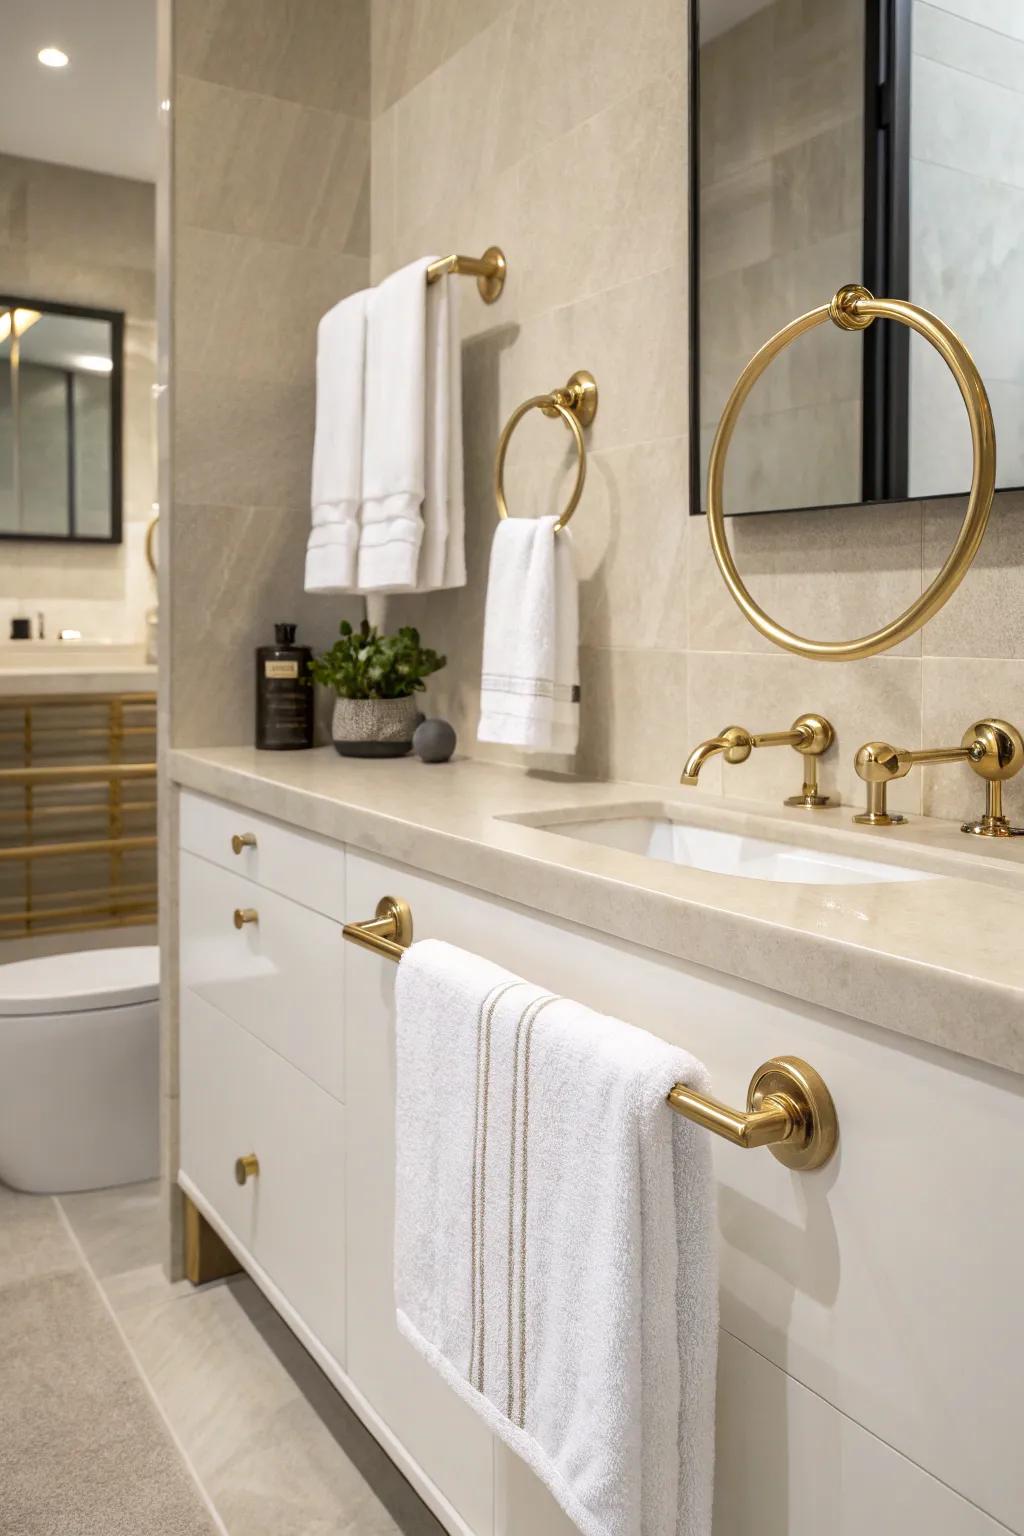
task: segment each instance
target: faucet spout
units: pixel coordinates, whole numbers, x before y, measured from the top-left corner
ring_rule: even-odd
[[[732,743],[724,736],[718,736],[700,743],[691,753],[687,759],[680,778],[680,784],[688,786],[697,786],[701,769],[708,760],[717,753],[726,751]]]

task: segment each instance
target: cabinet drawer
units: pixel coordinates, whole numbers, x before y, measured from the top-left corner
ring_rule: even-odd
[[[341,845],[234,806],[185,791],[180,800],[180,847],[340,921],[345,911],[344,851]],[[231,839],[248,834],[256,840],[235,853]]]
[[[337,1102],[233,1022],[185,988],[181,994],[181,1169],[204,1195],[242,1247],[248,1250],[339,1364],[345,1364],[344,1173],[344,1112]],[[260,1170],[241,1187],[234,1178],[237,1157],[255,1155]]]
[[[181,853],[180,903],[181,982],[277,1051],[335,1097],[343,1098],[343,973],[345,958],[339,923],[188,852]],[[236,929],[234,911],[254,911],[258,918]]]

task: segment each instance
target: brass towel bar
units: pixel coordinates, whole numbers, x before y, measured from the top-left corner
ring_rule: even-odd
[[[667,1103],[684,1117],[743,1149],[767,1146],[778,1160],[794,1170],[809,1171],[825,1165],[835,1151],[839,1131],[835,1107],[827,1086],[815,1070],[797,1057],[774,1058],[757,1069],[748,1088],[746,1110],[737,1110],[677,1082],[668,1095]],[[398,963],[413,940],[412,910],[402,899],[385,896],[378,903],[374,919],[344,925],[342,932],[344,939]]]
[[[436,282],[447,274],[476,276],[478,289],[485,303],[494,303],[502,293],[507,270],[506,258],[500,248],[492,245],[478,258],[455,254],[434,261],[427,267],[426,280],[428,284]]]

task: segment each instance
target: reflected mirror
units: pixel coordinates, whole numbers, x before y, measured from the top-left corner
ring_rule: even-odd
[[[998,437],[998,488],[1024,486],[1024,246],[1019,239],[1024,220],[1024,5],[1005,0],[691,0],[692,60],[697,108],[692,114],[692,510],[705,510],[707,460],[719,417],[739,373],[763,342],[797,316],[827,302],[844,283],[861,282],[879,296],[908,299],[942,317],[970,348],[988,388]],[[822,325],[786,350],[753,389],[730,447],[725,495],[730,513],[792,510],[965,494],[971,482],[971,445],[957,386],[933,348],[901,326],[877,322],[861,335]]]
[[[0,295],[0,538],[96,542],[121,542],[121,391],[124,318],[120,313],[55,304],[30,298]]]

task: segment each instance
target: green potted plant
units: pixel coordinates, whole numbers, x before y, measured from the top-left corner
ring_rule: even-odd
[[[425,688],[425,679],[445,666],[446,658],[421,645],[418,630],[407,625],[391,635],[381,635],[365,619],[357,631],[346,621],[340,623],[339,638],[331,648],[310,662],[311,678],[337,694],[332,719],[332,738],[339,754],[362,757],[388,757],[406,755],[420,717],[416,695]]]

